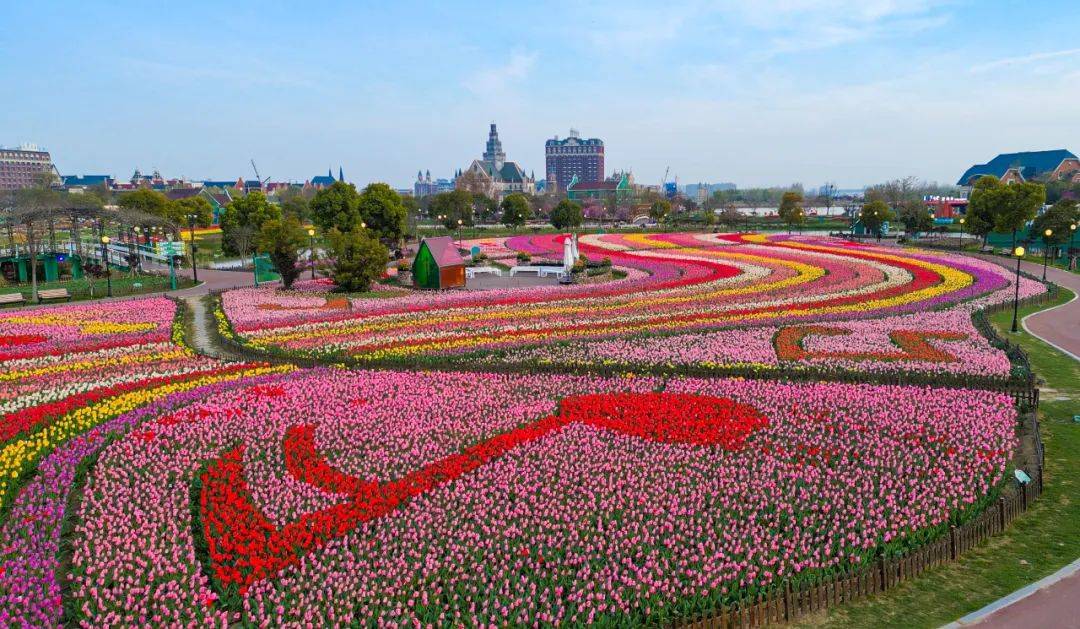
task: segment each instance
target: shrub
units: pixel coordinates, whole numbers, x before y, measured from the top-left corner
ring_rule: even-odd
[[[387,248],[363,229],[345,232],[340,232],[335,229],[330,232],[331,253],[336,260],[330,275],[341,291],[349,292],[360,292],[369,290],[372,283],[383,274],[389,253]]]

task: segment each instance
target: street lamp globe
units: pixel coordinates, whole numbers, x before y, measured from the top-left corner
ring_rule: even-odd
[[[106,245],[110,242],[110,237],[108,236],[102,236],[101,238],[101,242]]]
[[[963,225],[965,224],[965,220],[964,218],[960,218],[959,220],[959,224]]]
[[[1048,237],[1052,236],[1052,232],[1053,233],[1051,229],[1046,229],[1044,232],[1044,236]]]
[[[1017,246],[1014,251],[1014,255],[1019,258],[1023,257],[1025,253],[1025,248],[1021,246]]]
[[[315,230],[313,229],[308,229],[307,232],[310,237],[313,237],[315,234]]]
[[[361,222],[361,225],[360,225],[362,229],[366,229],[367,225],[366,226],[366,222]]]

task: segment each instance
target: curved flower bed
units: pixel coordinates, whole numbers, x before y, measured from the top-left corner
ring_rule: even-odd
[[[349,307],[315,295],[276,294],[271,288],[230,291],[222,297],[222,307],[233,329],[247,345],[282,352],[376,364],[454,364],[489,361],[495,364],[632,365],[691,365],[705,369],[788,364],[799,367],[883,373],[922,372],[1007,380],[1011,372],[1007,358],[978,335],[969,320],[972,309],[1012,297],[1010,274],[994,264],[945,254],[851,245],[830,239],[688,234],[611,234],[581,238],[582,251],[593,258],[609,257],[618,265],[645,270],[648,275],[635,280],[563,287],[474,292],[418,293],[402,298],[354,301]],[[785,329],[813,324],[830,330],[806,336],[807,352],[755,342],[768,330],[783,341]],[[508,238],[503,246],[538,254],[561,251],[561,236],[543,235]],[[1022,279],[1021,296],[1030,296],[1044,290],[1040,283]],[[904,350],[904,339],[924,339],[918,352]],[[741,328],[740,332],[715,332],[726,328]]]
[[[973,326],[968,312],[958,309],[945,310],[872,319],[817,323],[812,325],[764,326],[664,336],[646,335],[618,339],[590,340],[508,350],[471,358],[495,364],[646,367],[665,367],[675,370],[687,367],[714,369],[721,372],[729,368],[751,368],[766,374],[780,367],[813,368],[819,372],[835,371],[886,374],[920,373],[975,377],[1004,381],[1010,377],[1013,367],[1005,353],[991,345]]]
[[[919,544],[950,521],[963,517],[998,484],[1016,443],[1012,402],[998,393],[842,384],[787,385],[762,381],[505,376],[482,374],[313,371],[277,379],[274,386],[248,387],[208,396],[182,410],[160,415],[105,449],[90,474],[72,541],[72,604],[84,618],[107,618],[114,622],[220,622],[346,624],[376,618],[387,624],[509,624],[672,621],[783,579],[811,578]]]
[[[7,625],[496,625],[673,623],[748,597],[781,583],[808,583],[922,546],[992,501],[1017,450],[1017,412],[1006,394],[970,389],[685,377],[689,370],[736,368],[930,374],[925,378],[1008,377],[1010,362],[972,328],[971,311],[1011,297],[1010,275],[989,264],[943,255],[860,246],[825,239],[693,234],[617,235],[583,237],[582,251],[636,271],[623,281],[511,291],[461,292],[356,300],[330,294],[327,281],[304,281],[287,295],[263,288],[227,292],[217,325],[256,347],[361,360],[412,359],[443,371],[354,371],[221,361],[187,349],[173,302],[162,298],[0,312],[0,619]],[[473,371],[484,364],[529,368],[616,365],[623,373],[653,366],[676,376],[518,375]],[[558,258],[562,241],[546,234],[489,241],[488,255],[512,258],[516,249]],[[1042,285],[1024,281],[1019,294],[1033,295]]]

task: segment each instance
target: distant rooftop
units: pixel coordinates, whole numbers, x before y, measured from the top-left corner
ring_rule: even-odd
[[[991,175],[1000,178],[1010,169],[1017,168],[1025,179],[1030,179],[1047,173],[1051,173],[1067,159],[1077,159],[1076,155],[1065,149],[1043,151],[1021,152],[1000,154],[985,164],[978,164],[968,168],[956,184],[962,186],[972,185],[979,176]]]

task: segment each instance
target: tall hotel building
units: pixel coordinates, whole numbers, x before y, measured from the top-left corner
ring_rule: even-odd
[[[0,190],[8,190],[28,188],[36,184],[39,173],[55,171],[48,151],[39,150],[35,145],[24,145],[17,148],[7,148],[0,146]]]
[[[547,140],[545,144],[547,190],[564,192],[575,177],[582,182],[594,182],[603,181],[605,177],[604,162],[604,142],[598,138],[581,139],[577,131],[571,128],[569,137],[561,140],[557,137]]]

